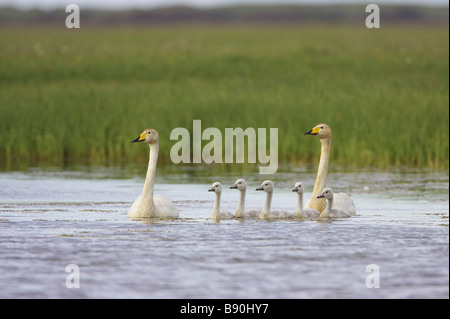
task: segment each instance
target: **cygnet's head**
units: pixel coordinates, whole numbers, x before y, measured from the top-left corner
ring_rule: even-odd
[[[322,123],[317,125],[309,131],[304,133],[304,135],[317,135],[320,139],[327,138],[331,138],[332,136],[332,132],[331,127],[326,124]]]
[[[322,194],[317,197],[317,198],[321,198],[332,199],[333,197],[333,192],[331,188],[325,188],[322,193]]]
[[[158,132],[154,129],[146,129],[138,137],[132,141],[130,142],[144,142],[150,145],[159,143],[159,137]]]
[[[260,187],[256,188],[256,190],[268,192],[273,192],[274,186],[273,182],[269,180],[267,180],[263,182]]]
[[[303,193],[304,191],[304,186],[302,182],[298,182],[294,185],[294,189],[293,187],[292,192]]]
[[[244,179],[238,179],[234,184],[234,185],[229,188],[232,189],[237,189],[241,191],[247,190],[246,189],[246,183]]]
[[[221,193],[222,191],[222,186],[220,182],[216,182],[214,183],[213,183],[211,187],[208,191],[210,192]]]

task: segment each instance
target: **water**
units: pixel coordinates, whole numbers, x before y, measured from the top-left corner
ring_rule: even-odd
[[[332,173],[328,184],[337,190],[352,192],[358,216],[333,222],[265,221],[221,221],[218,225],[209,220],[214,198],[207,190],[214,181],[221,180],[226,189],[238,177],[237,173],[213,177],[195,176],[190,171],[158,173],[157,193],[171,197],[180,209],[180,219],[133,221],[126,216],[129,206],[141,192],[143,180],[142,171],[130,176],[118,170],[100,169],[93,171],[30,170],[23,173],[0,173],[0,298],[449,298],[449,201],[448,174],[426,174],[414,172],[379,173],[374,172]],[[307,188],[306,198],[310,197],[314,178],[314,173],[288,171],[277,174],[273,207],[295,209],[296,197],[290,190],[300,175]],[[253,191],[265,177],[254,173],[248,178],[247,208],[261,207],[265,194]],[[65,269],[70,264],[78,265],[80,273],[80,288],[66,288],[66,278],[72,274]],[[234,211],[239,191],[224,189],[221,206]],[[365,268],[374,263],[379,269],[380,288],[366,288],[366,279],[373,274]]]

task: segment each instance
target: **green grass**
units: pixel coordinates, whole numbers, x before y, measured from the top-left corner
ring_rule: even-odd
[[[147,148],[129,143],[145,128],[151,127],[159,130],[161,142],[160,155],[161,163],[171,164],[168,151],[175,142],[169,140],[170,131],[176,127],[192,128],[192,119],[202,119],[202,128],[217,127],[224,133],[224,127],[279,127],[279,160],[282,164],[317,163],[320,145],[317,139],[302,134],[323,121],[333,127],[332,162],[336,165],[387,168],[404,166],[437,169],[449,169],[449,35],[448,26],[383,26],[378,30],[370,30],[361,25],[349,26],[330,25],[299,27],[229,27],[203,26],[113,29],[0,29],[0,168],[6,169],[19,165],[64,165],[68,163],[91,163],[102,164],[147,161]]]

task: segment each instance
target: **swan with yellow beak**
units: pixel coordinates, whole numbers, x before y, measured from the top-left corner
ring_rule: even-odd
[[[150,151],[148,167],[145,181],[142,193],[135,201],[132,205],[128,213],[128,217],[133,218],[175,218],[179,217],[179,211],[174,205],[171,199],[167,197],[159,195],[154,195],[154,184],[159,148],[159,136],[157,131],[153,129],[146,129],[135,139],[131,141],[132,143],[137,142],[143,142],[149,145]]]
[[[309,131],[305,132],[304,135],[313,135],[319,137],[321,144],[321,152],[317,175],[312,195],[307,205],[307,207],[315,209],[321,212],[325,209],[327,205],[326,201],[322,198],[320,196],[326,187],[326,181],[328,169],[332,138],[332,131],[330,126],[324,123],[318,124]],[[345,193],[334,193],[334,206],[338,209],[346,212],[350,214],[356,214],[356,209],[350,195]]]

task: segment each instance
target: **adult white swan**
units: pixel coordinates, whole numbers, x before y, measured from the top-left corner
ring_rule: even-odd
[[[210,192],[214,192],[216,196],[215,199],[214,206],[211,218],[213,221],[218,222],[222,219],[230,219],[234,218],[234,214],[230,212],[225,210],[221,210],[220,207],[220,201],[222,190],[222,186],[220,182],[215,182],[208,191]]]
[[[324,123],[316,125],[313,129],[303,134],[315,135],[319,137],[321,144],[321,152],[318,171],[312,195],[306,207],[317,209],[320,213],[326,208],[326,202],[317,197],[323,193],[323,191],[326,186],[326,181],[329,161],[332,138],[332,131],[330,126]],[[349,194],[343,193],[334,193],[334,202],[335,208],[342,210],[350,214],[355,214],[356,210],[352,199]]]
[[[246,184],[246,181],[243,179],[239,179],[229,188],[232,189],[237,189],[240,191],[240,195],[238,204],[237,209],[235,213],[235,217],[238,218],[251,218],[251,217],[255,218],[259,216],[260,211],[255,209],[245,209]]]
[[[324,198],[326,199],[327,205],[323,212],[320,214],[319,219],[334,218],[345,218],[350,217],[350,214],[342,210],[335,208],[334,209],[333,200],[333,192],[331,188],[325,188],[322,193],[322,194],[317,197],[318,198]]]
[[[271,205],[274,187],[273,181],[267,180],[260,184],[262,185],[255,190],[259,191],[263,191],[266,192],[266,199],[264,207],[260,213],[258,218],[265,220],[265,219],[280,218],[292,218],[296,216],[292,213],[286,210],[271,210]]]
[[[307,219],[316,219],[320,214],[316,209],[312,208],[303,207],[303,200],[304,186],[302,182],[297,182],[292,190],[292,192],[296,192],[298,195],[297,207],[294,213],[298,218]]]
[[[128,217],[133,218],[175,218],[179,217],[179,211],[168,197],[157,195],[153,196],[154,188],[154,183],[159,147],[159,139],[158,132],[153,129],[146,129],[135,139],[131,142],[144,142],[148,144],[150,148],[150,151],[148,168],[144,185],[142,195],[138,197],[132,205],[128,213]]]

